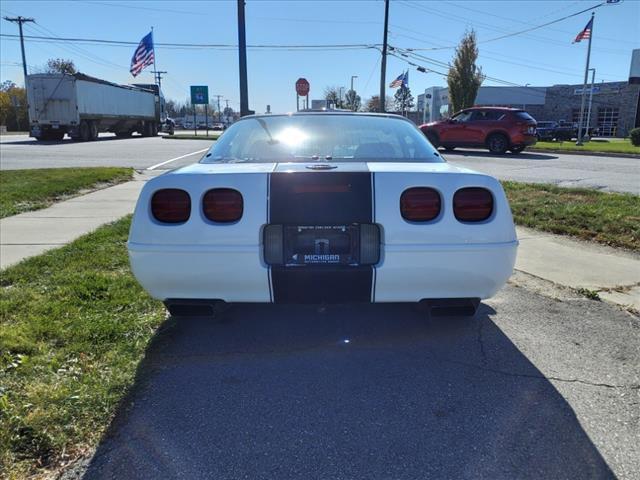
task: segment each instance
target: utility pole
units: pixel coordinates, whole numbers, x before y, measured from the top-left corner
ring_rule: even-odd
[[[579,118],[578,137],[576,143],[579,146],[583,145],[582,139],[583,131],[584,112],[585,108],[586,91],[588,79],[589,68],[591,48],[593,35],[594,23],[594,17],[596,13],[592,12],[591,23],[588,42],[588,49],[586,63],[583,86],[582,93],[580,114]]]
[[[351,78],[351,89],[352,101],[351,110],[354,111],[356,110],[354,108],[355,104],[355,97],[356,99],[355,92],[353,86],[354,79],[359,77],[356,75],[352,75]]]
[[[248,103],[247,67],[246,48],[245,12],[245,0],[237,0],[238,31],[239,59],[240,106],[240,116],[242,117],[250,114]]]
[[[156,83],[158,86],[159,92],[161,89],[161,84],[162,74],[166,74],[169,72],[165,71],[154,71]]]
[[[6,17],[5,15],[4,19],[10,22],[19,24],[19,31],[21,48],[23,68],[23,71],[25,79],[25,86],[26,88],[27,67],[25,53],[23,34],[23,23],[35,23],[35,20],[32,18],[26,18],[21,16],[15,17]]]
[[[221,117],[220,102],[220,98],[223,96],[221,95],[212,95],[216,97],[217,97],[217,101],[218,119],[219,124],[221,121]]]
[[[385,113],[385,102],[386,96],[385,92],[386,82],[386,62],[388,42],[387,43],[388,35],[388,28],[389,6],[389,0],[385,0],[385,13],[384,26],[383,47],[382,51],[381,72],[380,84],[379,109],[381,113]]]

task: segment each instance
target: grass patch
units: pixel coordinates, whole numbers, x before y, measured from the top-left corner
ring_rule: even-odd
[[[520,225],[554,233],[574,236],[582,239],[634,250],[640,250],[640,197],[632,194],[602,192],[590,189],[570,188],[562,188],[551,185],[522,183],[505,181],[502,183],[510,203],[515,223]]]
[[[205,133],[201,135],[183,135],[163,136],[164,139],[179,140],[207,140],[216,141],[220,135],[218,134],[206,136]]]
[[[129,168],[105,167],[97,167],[93,168],[69,168],[47,169],[11,170],[0,170],[0,218],[28,211],[36,210],[48,207],[53,203],[86,189],[95,188],[104,184],[115,184],[130,180],[133,174],[133,169]]]
[[[539,141],[528,149],[535,150],[557,150],[578,151],[606,153],[614,153],[633,154],[640,155],[640,147],[632,145],[629,139],[613,139],[609,140],[597,139],[585,143],[581,146],[575,145],[575,141]]]
[[[110,421],[119,402],[133,383],[136,368],[150,339],[165,316],[162,304],[150,298],[138,284],[130,272],[126,246],[130,216],[82,237],[64,247],[24,261],[0,273],[0,470],[21,478],[44,468],[53,468],[62,460],[72,458],[96,445]]]

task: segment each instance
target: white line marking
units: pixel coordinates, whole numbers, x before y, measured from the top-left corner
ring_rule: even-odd
[[[153,170],[159,167],[175,161],[180,159],[200,153],[207,151],[210,148],[207,148],[200,150],[183,155],[166,161],[160,163],[147,168],[147,170]]]

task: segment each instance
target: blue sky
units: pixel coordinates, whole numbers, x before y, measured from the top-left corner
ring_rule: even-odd
[[[589,12],[529,33],[495,41],[491,39],[559,18],[598,4],[599,0],[563,1],[399,1],[391,1],[389,43],[395,47],[437,49],[421,51],[420,55],[436,61],[449,62],[454,50],[446,47],[456,44],[466,29],[474,28],[478,35],[480,55],[479,63],[487,75],[519,84],[544,85],[582,82],[587,42],[572,45],[571,41],[589,20]],[[25,25],[25,34],[65,37],[137,41],[154,26],[155,42],[226,44],[237,44],[236,1],[221,1],[32,1],[1,0],[1,15],[34,17],[38,24]],[[262,113],[269,103],[275,112],[295,110],[294,80],[302,76],[311,82],[311,98],[320,98],[326,85],[349,86],[351,75],[358,75],[353,86],[364,99],[379,92],[380,52],[370,48],[308,51],[274,50],[252,50],[248,52],[249,96],[250,108]],[[246,0],[247,40],[249,45],[368,44],[382,43],[383,1],[272,1]],[[239,108],[237,51],[230,49],[179,49],[156,46],[158,69],[169,71],[162,83],[166,97],[182,100],[188,96],[188,86],[194,84],[209,85],[210,95],[221,94],[235,110]],[[640,1],[627,0],[620,3],[596,9],[592,58],[592,66],[597,69],[596,81],[627,80],[632,48],[640,48]],[[134,80],[128,72],[130,59],[135,47],[39,42],[28,41],[26,45],[27,63],[36,70],[52,57],[71,58],[81,72],[119,83],[149,82],[153,79],[149,69]],[[3,37],[0,41],[0,79],[22,84],[19,42]],[[423,74],[410,67],[410,88],[416,95],[427,87],[446,84],[444,77],[433,73]],[[391,56],[387,65],[387,84],[409,65]],[[17,34],[17,25],[1,20],[1,33]],[[425,61],[413,61],[428,67]]]

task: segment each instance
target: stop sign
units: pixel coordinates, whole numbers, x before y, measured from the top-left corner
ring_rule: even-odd
[[[304,78],[300,78],[296,81],[295,88],[296,86],[296,91],[299,96],[307,96],[310,90],[310,85],[308,81]]]

